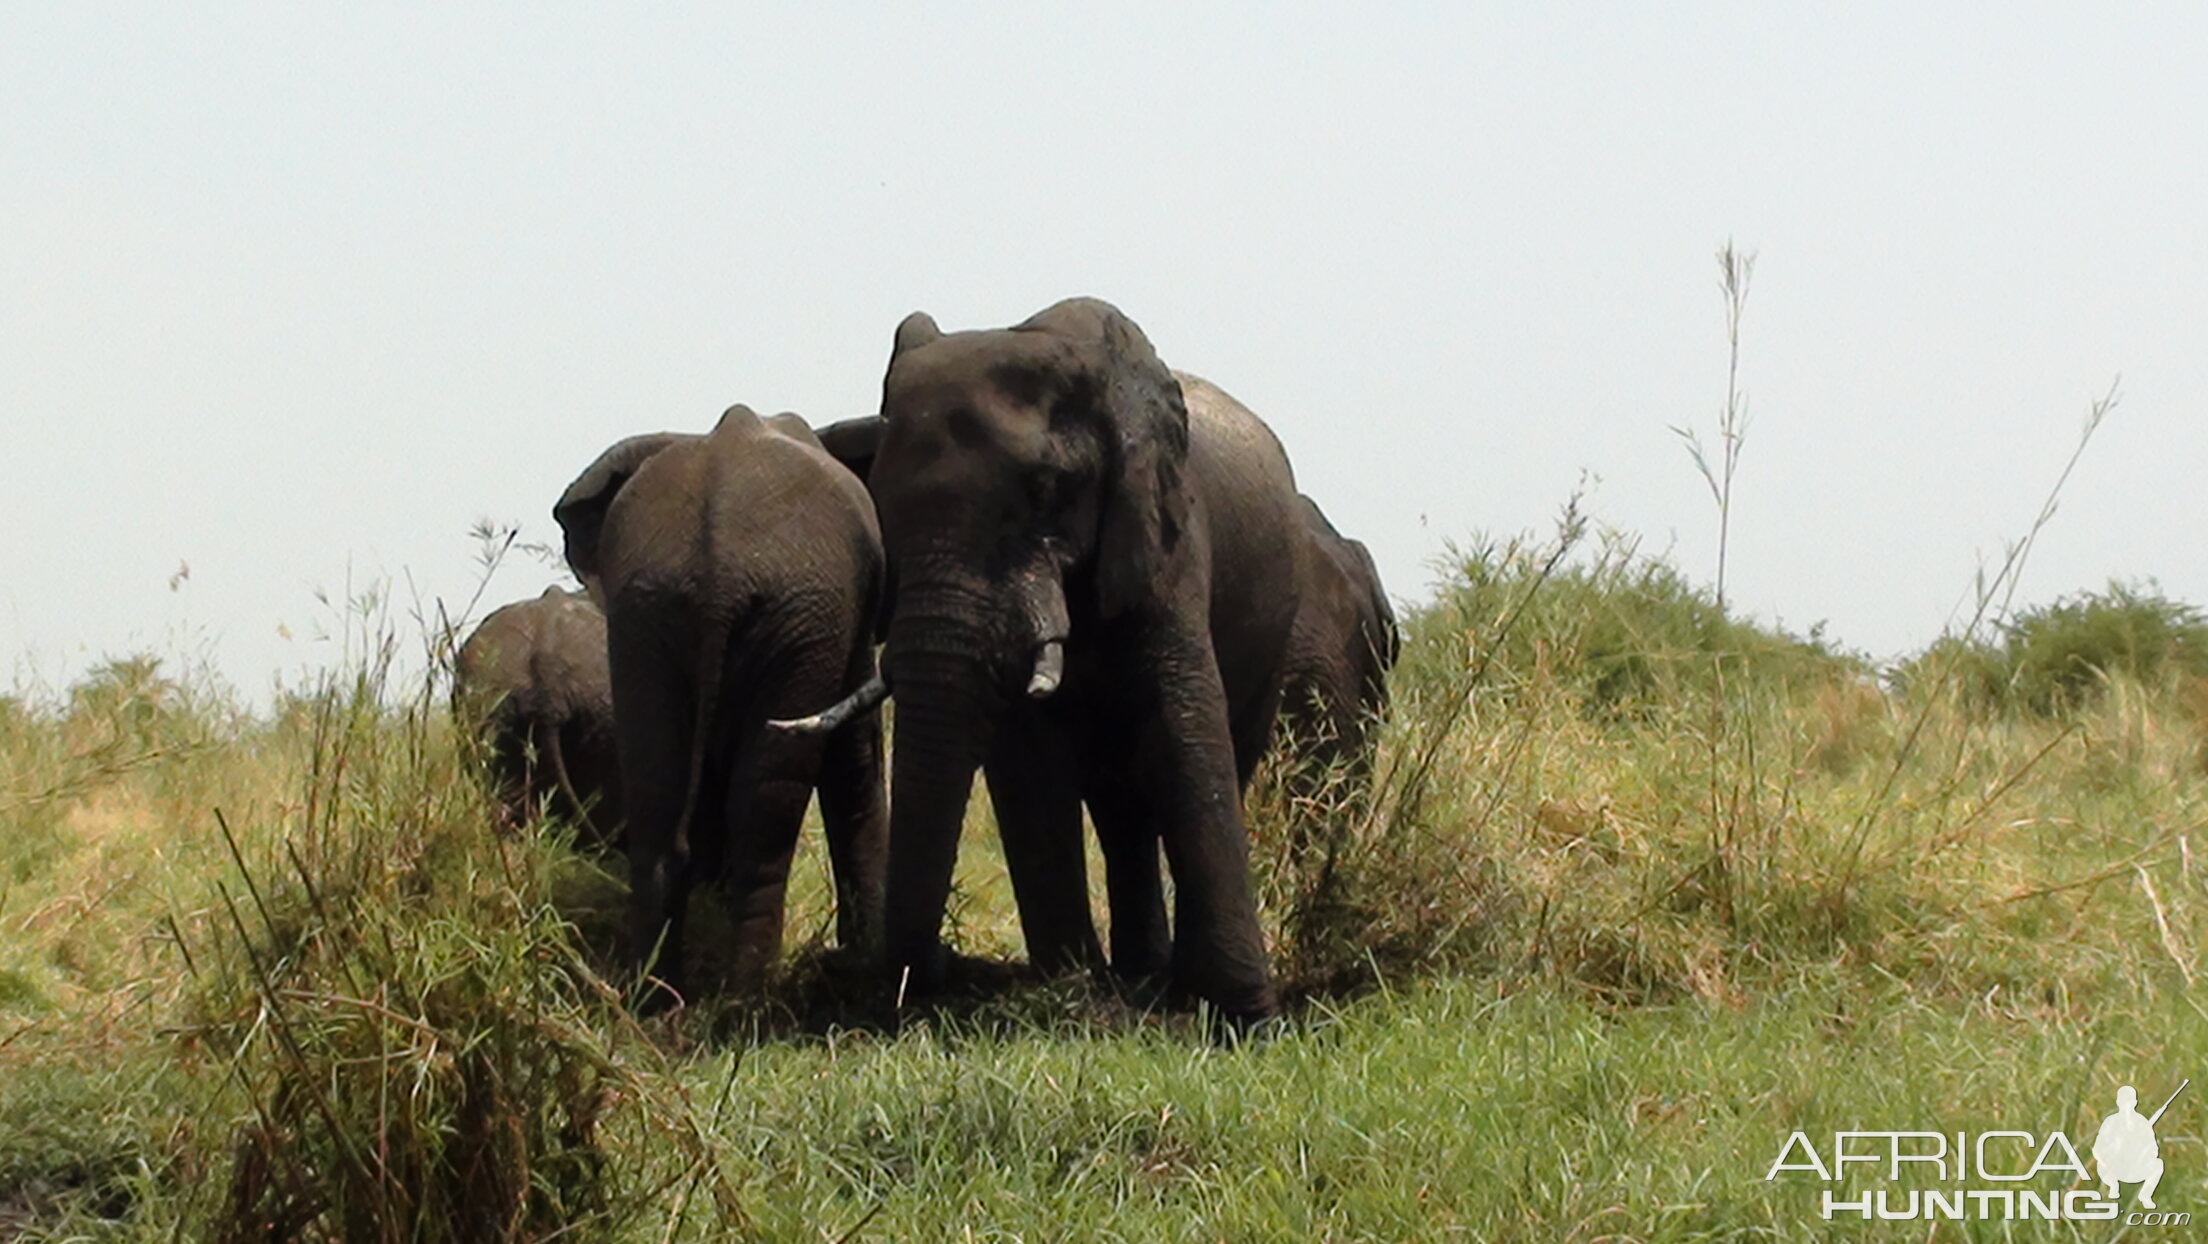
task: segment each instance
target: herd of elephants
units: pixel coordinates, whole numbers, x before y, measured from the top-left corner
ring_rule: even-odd
[[[1269,746],[1294,747],[1296,771],[1362,763],[1398,644],[1396,622],[1370,556],[1301,495],[1281,443],[1253,413],[1205,379],[1167,369],[1140,327],[1107,302],[1065,300],[1008,329],[945,333],[923,312],[897,327],[879,413],[814,429],[798,416],[731,407],[709,432],[636,435],[609,447],[565,489],[554,509],[582,595],[555,588],[489,615],[458,653],[455,700],[480,726],[509,817],[552,806],[606,843],[624,839],[631,881],[631,944],[647,979],[680,997],[687,896],[700,881],[722,890],[734,925],[733,978],[755,982],[779,955],[786,887],[804,812],[817,790],[834,876],[837,938],[901,997],[940,988],[948,959],[940,935],[975,770],[986,779],[1030,962],[1045,972],[1099,968],[1169,998],[1207,1002],[1238,1029],[1279,1011],[1253,891],[1241,797]],[[1097,834],[1108,890],[1109,956],[1090,917],[1083,808]],[[880,704],[895,696],[894,755],[885,760]],[[1173,884],[1169,919],[1160,850]]]

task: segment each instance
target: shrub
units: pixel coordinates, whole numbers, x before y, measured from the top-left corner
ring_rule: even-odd
[[[2011,693],[2018,702],[2038,713],[2054,715],[2077,707],[2096,694],[2112,674],[2147,683],[2155,682],[2168,672],[2208,677],[2208,619],[2198,607],[2166,598],[2150,583],[2140,587],[2113,581],[2104,592],[2080,592],[2040,608],[2023,611],[2007,624],[2004,651]]]
[[[1474,666],[1486,666],[1486,680],[1496,691],[1510,695],[1538,681],[1556,682],[1592,716],[1613,718],[1643,715],[1664,704],[1692,700],[1706,703],[1721,678],[1774,689],[1812,686],[1863,668],[1860,660],[1835,650],[1818,637],[1803,639],[1728,615],[1710,589],[1692,583],[1665,560],[1640,554],[1637,540],[1603,530],[1591,556],[1558,562],[1530,597],[1526,595],[1542,573],[1543,554],[1525,540],[1479,540],[1446,554],[1435,600],[1408,618],[1404,679],[1431,689],[1462,679]],[[1506,612],[1523,596],[1529,603],[1507,634],[1498,628]]]
[[[2169,679],[2208,679],[2208,618],[2199,607],[2165,597],[2151,581],[2139,586],[2113,580],[2104,591],[2080,591],[2045,605],[2021,610],[2004,622],[1994,643],[1972,643],[1956,637],[1942,638],[1897,672],[1902,684],[1926,688],[1950,680],[1966,700],[1988,710],[2020,709],[2048,717],[2070,715],[2098,698],[2112,677],[2150,685]]]
[[[1856,657],[1727,615],[1713,593],[1614,533],[1601,534],[1591,555],[1576,555],[1586,528],[1570,508],[1553,542],[1483,540],[1453,552],[1434,601],[1411,612],[1371,794],[1336,787],[1308,806],[1287,806],[1262,785],[1253,813],[1263,903],[1278,916],[1282,976],[1292,992],[1329,993],[1426,971],[1514,969],[1529,956],[1572,960],[1571,973],[1609,996],[1659,997],[1656,979],[1692,976],[1697,932],[1660,947],[1612,937],[1611,923],[1723,882],[1729,914],[1736,882],[1719,876],[1732,848],[1697,823],[1710,816],[1745,825],[1758,819],[1746,790],[1711,808],[1711,730],[1765,731],[1826,772],[1848,771],[1887,744],[1885,704]],[[1647,752],[1664,755],[1652,818],[1678,830],[1677,870],[1620,870],[1626,827],[1616,814],[1604,767]],[[1585,868],[1590,881],[1560,907],[1548,890],[1553,878]],[[1576,757],[1556,772],[1547,756]]]

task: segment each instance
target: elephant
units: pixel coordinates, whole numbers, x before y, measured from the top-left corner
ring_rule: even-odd
[[[1278,440],[1255,415],[1208,381],[1167,370],[1140,327],[1107,302],[1072,298],[1009,329],[945,333],[923,312],[897,328],[878,422],[838,425],[839,456],[865,465],[883,530],[892,590],[881,679],[830,714],[896,696],[886,934],[891,972],[923,991],[941,981],[945,957],[940,937],[961,823],[977,767],[989,786],[1031,963],[1046,972],[1105,964],[1090,909],[1081,840],[1085,803],[1105,860],[1113,971],[1206,1001],[1239,1027],[1279,1011],[1256,909],[1240,797],[1266,746],[1278,706],[1297,602],[1298,517],[1294,476]],[[1175,887],[1170,933],[1158,865],[1161,842]],[[869,427],[877,444],[853,445]]]
[[[483,729],[491,778],[504,822],[526,825],[543,805],[577,827],[579,842],[607,848],[617,843],[624,813],[603,613],[583,594],[554,586],[538,597],[506,605],[489,614],[460,647],[454,661],[454,713],[470,729]]]
[[[1353,790],[1361,788],[1369,776],[1372,725],[1388,706],[1387,675],[1397,657],[1401,643],[1396,618],[1369,551],[1361,542],[1342,536],[1312,499],[1298,496],[1303,536],[1299,553],[1300,602],[1291,633],[1279,732],[1288,752],[1286,788],[1293,797],[1316,798],[1334,773],[1345,775]]]
[[[842,696],[873,675],[873,627],[882,603],[883,554],[875,512],[862,483],[824,450],[806,422],[791,413],[765,418],[738,404],[704,435],[667,433],[631,437],[610,447],[569,486],[555,507],[568,561],[605,613],[619,757],[627,788],[633,954],[676,999],[682,997],[686,901],[696,882],[717,883],[730,900],[735,927],[731,975],[738,989],[755,985],[779,955],[788,871],[806,807],[817,788],[834,876],[838,941],[870,958],[878,956],[888,829],[879,714],[855,713],[838,728],[802,736],[767,731],[766,722]]]

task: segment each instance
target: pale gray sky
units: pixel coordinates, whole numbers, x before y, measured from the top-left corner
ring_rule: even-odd
[[[893,325],[919,307],[953,328],[1004,325],[1072,293],[1110,298],[1142,324],[1169,363],[1213,378],[1272,422],[1310,493],[1374,551],[1395,595],[1423,598],[1443,539],[1545,526],[1584,472],[1597,476],[1589,507],[1705,581],[1714,573],[1715,511],[1669,425],[1713,426],[1726,362],[1712,251],[1728,237],[1759,253],[1742,363],[1753,418],[1739,479],[1730,586],[1740,607],[1889,656],[1935,637],[1986,557],[2026,528],[2092,400],[2121,372],[2123,400],[2080,467],[2023,583],[2026,600],[2149,574],[2186,600],[2208,601],[2208,7],[1892,4],[1280,6],[637,6],[31,5],[0,7],[0,658],[51,686],[107,653],[201,648],[245,692],[331,656],[314,592],[388,577],[457,603],[473,591],[471,521],[485,515],[552,541],[551,500],[603,445],[638,430],[705,427],[731,401],[827,420],[873,410]],[[517,557],[489,587],[490,604],[535,592],[555,570]]]

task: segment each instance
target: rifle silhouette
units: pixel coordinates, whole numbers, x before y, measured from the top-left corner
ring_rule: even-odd
[[[2158,1121],[2168,1109],[2175,1099],[2191,1083],[2188,1076],[2158,1110],[2147,1120],[2150,1127]]]

